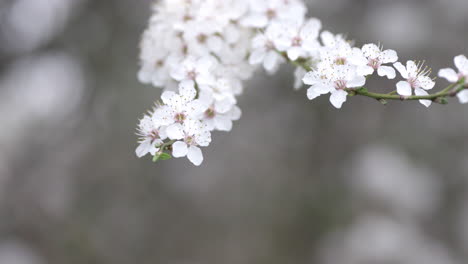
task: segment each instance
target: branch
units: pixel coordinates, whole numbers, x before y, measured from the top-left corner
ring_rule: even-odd
[[[413,96],[404,96],[398,95],[396,91],[384,94],[385,93],[379,93],[369,92],[367,88],[363,87],[354,89],[350,88],[346,89],[349,95],[353,96],[355,95],[359,95],[372,98],[378,100],[383,104],[387,104],[386,100],[430,100],[437,103],[444,104],[448,103],[446,99],[448,97],[453,97],[465,89],[468,89],[465,85],[465,79],[463,78],[456,83],[452,84],[440,91],[436,93],[423,96],[411,95]],[[302,68],[308,72],[313,70],[308,64],[308,60],[304,59],[299,59],[295,61],[291,61],[285,52],[279,52],[289,63],[298,67]]]

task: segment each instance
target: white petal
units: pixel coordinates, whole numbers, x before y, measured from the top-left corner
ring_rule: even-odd
[[[315,92],[314,88],[309,88],[307,91],[307,96],[309,100],[312,100],[320,96],[322,94]]]
[[[390,50],[390,49],[382,52],[381,57],[382,55],[382,63],[393,63],[397,61],[398,60],[398,56],[396,51],[394,50]]]
[[[221,131],[225,131],[227,132],[232,130],[233,122],[229,119],[227,117],[221,116],[219,116],[214,119],[215,127],[217,130]]]
[[[364,76],[356,75],[355,77],[347,82],[347,88],[356,88],[364,86],[366,82],[366,78]]]
[[[412,90],[411,86],[408,82],[404,81],[401,81],[396,84],[397,89],[397,93],[400,95],[407,96],[411,96],[412,94]]]
[[[251,54],[249,58],[249,62],[251,65],[255,65],[261,63],[264,59],[266,55],[266,54],[265,50],[261,49],[255,49]]]
[[[137,76],[138,76],[138,79],[141,83],[148,84],[151,82],[152,76],[152,72],[151,70],[146,68],[147,67],[144,67],[140,69]]]
[[[364,66],[368,64],[368,59],[365,58],[362,52],[359,48],[354,48],[352,49],[352,53],[349,57],[349,62],[350,60],[351,64],[358,66]]]
[[[424,90],[420,88],[416,88],[418,89],[415,89],[415,94],[418,96],[425,96],[429,94]],[[432,101],[430,100],[419,100],[420,103],[427,107],[429,107],[432,103]]]
[[[366,58],[375,59],[379,56],[380,52],[380,48],[376,45],[372,43],[371,44],[367,44],[362,47],[362,49],[363,53]]]
[[[265,59],[263,65],[266,71],[271,72],[275,70],[277,68],[279,59],[279,55],[272,51],[271,51],[266,54]]]
[[[188,148],[186,143],[181,141],[176,141],[172,146],[172,155],[176,158],[182,157],[186,156],[188,152]]]
[[[312,85],[318,82],[317,78],[314,72],[307,72],[302,79],[303,83],[308,85]]]
[[[149,153],[152,146],[151,143],[151,139],[146,139],[145,141],[141,142],[141,144],[137,147],[136,151],[135,151],[138,158],[140,158],[144,156],[148,153]]]
[[[396,73],[395,69],[389,66],[380,66],[378,69],[378,75],[381,76],[387,76],[388,79],[394,79],[396,77]]]
[[[215,103],[215,107],[214,107],[216,112],[219,113],[223,114],[226,113],[231,110],[234,105],[234,102],[229,98],[225,98],[224,100],[218,101]]]
[[[338,109],[340,109],[341,108],[343,103],[346,102],[347,96],[347,92],[342,90],[338,90],[336,91],[332,91],[330,98],[330,101],[333,106]]]
[[[364,76],[372,75],[374,72],[374,68],[371,67],[366,65],[367,66],[359,66],[357,69],[357,74]]]
[[[170,73],[170,76],[174,79],[178,81],[180,81],[186,78],[186,72],[184,68],[180,66],[176,66]]]
[[[316,93],[321,94],[326,94],[333,90],[333,87],[331,86],[329,86],[321,84],[318,84],[314,85],[310,88],[313,88]]]
[[[213,36],[208,39],[207,44],[211,51],[218,52],[222,50],[224,42],[219,36]]]
[[[297,60],[299,58],[303,51],[302,52],[302,48],[298,47],[291,47],[293,48],[289,48],[287,52],[288,58],[293,61]]]
[[[175,124],[173,124],[167,127],[166,131],[168,138],[170,138],[172,140],[178,140],[184,138],[183,128],[181,124],[177,123]]]
[[[201,149],[195,146],[190,146],[188,150],[187,156],[188,158],[194,165],[199,166],[203,161],[203,155]]]
[[[170,104],[170,103],[171,98],[175,95],[175,92],[171,91],[166,91],[162,93],[161,98],[164,104]]]
[[[417,76],[418,74],[418,67],[414,61],[407,61],[407,65],[406,69],[408,73],[408,76],[413,77]]]
[[[465,68],[466,68],[468,63],[468,59],[463,55],[459,55],[454,58],[454,62],[457,68],[461,71]]]
[[[179,93],[182,99],[183,98],[187,102],[192,100],[196,97],[196,93],[195,84],[193,80],[183,80],[179,85]]]
[[[438,74],[439,77],[444,78],[450,82],[454,83],[458,81],[458,75],[455,71],[454,69],[448,68],[444,68],[446,69],[441,69]]]
[[[403,65],[399,62],[398,62],[394,64],[394,66],[400,73],[403,78],[408,79],[409,77],[408,72],[405,66]]]
[[[464,90],[460,92],[457,94],[458,100],[459,98],[460,103],[464,104],[468,103],[468,90]]]
[[[306,22],[301,30],[300,35],[301,38],[304,39],[315,39],[318,37],[319,33],[320,30],[322,26],[321,21],[315,18],[311,18]]]
[[[435,86],[435,82],[429,77],[427,76],[419,76],[418,79],[417,79],[421,87],[422,88],[426,90],[430,90],[431,89]]]
[[[240,119],[242,115],[242,111],[241,110],[238,106],[235,106],[231,109],[232,110],[228,112],[227,115],[231,120],[238,120]]]

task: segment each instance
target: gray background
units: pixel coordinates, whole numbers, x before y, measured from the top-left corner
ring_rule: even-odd
[[[247,83],[245,93],[239,100],[244,115],[230,133],[215,133],[211,147],[204,150],[205,163],[196,169],[185,158],[154,164],[148,159],[137,159],[134,154],[136,143],[135,129],[137,120],[160,95],[160,90],[139,84],[136,79],[139,38],[150,15],[149,0],[76,1],[72,0],[1,0],[0,8],[0,264],[81,263],[119,263],[208,264],[277,263],[384,264],[417,263],[444,264],[468,262],[468,108],[453,100],[449,106],[435,105],[428,109],[415,102],[392,102],[385,107],[369,98],[350,98],[342,110],[334,109],[325,97],[308,102],[304,90],[292,91],[292,69],[286,65],[277,75],[269,76],[260,71]],[[442,67],[453,66],[453,56],[468,52],[468,3],[464,0],[385,1],[381,0],[317,0],[309,3],[309,16],[319,17],[327,30],[345,33],[359,45],[379,41],[387,48],[397,49],[401,60],[424,59],[436,72]],[[396,82],[372,80],[370,85],[378,91],[392,91]],[[440,79],[438,88],[447,84]]]

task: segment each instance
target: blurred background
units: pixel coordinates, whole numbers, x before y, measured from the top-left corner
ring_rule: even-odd
[[[150,15],[150,0],[0,0],[0,222],[0,264],[71,264],[75,263],[248,264],[304,263],[331,264],[468,264],[468,108],[453,100],[449,106],[435,105],[428,109],[417,103],[390,102],[386,107],[368,98],[351,98],[341,111],[334,109],[325,97],[308,102],[304,90],[293,92],[292,68],[286,66],[274,77],[259,71],[240,100],[243,117],[229,134],[215,133],[212,145],[205,150],[205,163],[199,168],[193,167],[186,158],[153,164],[149,159],[136,159],[136,122],[162,91],[137,83],[139,39]],[[468,3],[464,0],[316,0],[309,3],[309,15],[319,17],[328,30],[345,33],[359,44],[379,41],[398,51],[401,59],[425,59],[436,73],[440,67],[453,66],[453,57],[463,53],[468,55]],[[393,82],[375,82],[373,86],[382,91],[394,89]]]

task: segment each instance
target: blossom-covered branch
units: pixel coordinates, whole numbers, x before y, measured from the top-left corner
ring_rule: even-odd
[[[309,85],[307,96],[310,100],[329,93],[333,107],[340,108],[350,95],[359,95],[374,98],[384,103],[388,100],[418,100],[427,107],[433,102],[445,103],[448,96],[457,96],[463,104],[468,102],[468,59],[462,55],[455,57],[458,72],[452,69],[443,69],[438,74],[453,84],[442,91],[432,94],[428,93],[435,85],[429,68],[410,60],[404,65],[398,61],[397,52],[374,44],[366,44],[359,49],[341,35],[322,30],[322,22],[316,18],[306,19],[306,7],[302,0],[162,0],[154,5],[154,13],[142,38],[140,55],[141,67],[138,75],[140,82],[165,89],[159,101],[140,121],[138,131],[140,143],[135,153],[140,157],[150,154],[155,161],[176,157],[186,157],[197,166],[203,162],[202,148],[210,144],[212,131],[231,131],[234,122],[241,117],[241,111],[237,105],[237,98],[243,91],[243,82],[251,77],[260,65],[270,74],[275,73],[281,64],[287,62],[296,66],[294,87],[298,89],[304,84]],[[397,71],[402,79],[396,83],[396,89],[383,94],[373,92],[365,86],[367,79],[373,76],[384,77],[391,80],[397,78]]]
[[[468,98],[468,88],[466,79],[468,75],[467,73],[463,74],[458,74],[452,69],[443,69],[441,72],[441,77],[445,77],[444,72],[452,75],[448,77],[448,80],[454,82],[442,90],[433,94],[421,95],[409,95],[411,96],[398,95],[397,89],[389,93],[380,93],[370,92],[366,87],[352,88],[346,88],[345,91],[348,92],[348,96],[359,95],[372,98],[377,100],[386,105],[387,100],[430,100],[430,101],[442,104],[446,104],[447,102],[446,98],[449,97],[459,96],[461,103],[465,103]],[[288,58],[286,53],[279,52],[284,58],[288,60],[291,64],[301,68],[309,72],[313,71],[305,60],[290,61]],[[468,65],[463,55],[456,57],[455,61],[461,60]],[[459,66],[461,73],[463,70],[463,66]],[[456,64],[460,64],[457,61]]]

